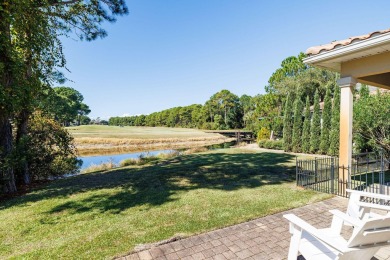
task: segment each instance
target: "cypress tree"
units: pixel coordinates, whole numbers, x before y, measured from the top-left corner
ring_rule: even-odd
[[[340,119],[340,88],[336,86],[334,93],[333,103],[332,114],[331,122],[330,141],[330,145],[328,153],[331,155],[337,155],[339,151],[339,139]]]
[[[320,110],[319,97],[318,88],[315,93],[314,100],[314,108],[312,120],[311,125],[310,147],[310,151],[311,153],[315,153],[319,150],[321,131],[321,123]]]
[[[306,101],[305,111],[304,118],[303,130],[302,135],[302,152],[307,153],[311,152],[310,151],[310,126],[311,122],[310,105],[310,100],[309,96],[307,96]]]
[[[322,121],[321,136],[320,147],[319,149],[322,154],[327,154],[330,147],[330,137],[331,123],[332,109],[331,90],[329,86],[326,91],[326,94],[324,100],[324,107],[322,113]]]
[[[295,152],[301,152],[302,150],[301,137],[302,139],[302,120],[303,104],[301,100],[301,98],[297,98],[294,103],[294,115],[293,124],[292,143],[292,151]]]
[[[290,94],[288,94],[287,97],[285,105],[284,116],[283,134],[284,148],[285,151],[291,151],[292,147],[292,102]]]
[[[369,97],[369,89],[367,85],[363,84],[362,84],[359,92],[360,98],[365,98]]]

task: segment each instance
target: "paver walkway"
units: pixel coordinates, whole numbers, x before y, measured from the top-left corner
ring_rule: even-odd
[[[288,221],[282,217],[284,214],[293,213],[318,228],[329,227],[332,216],[328,211],[332,209],[346,210],[347,203],[347,199],[339,197],[334,198],[302,207],[275,214],[236,225],[217,230],[158,246],[122,257],[122,260],[138,260],[159,259],[163,260],[176,259],[262,259],[287,259],[290,237],[288,229]],[[390,259],[390,246],[380,250],[373,259],[383,260]],[[347,229],[343,232],[349,232]]]

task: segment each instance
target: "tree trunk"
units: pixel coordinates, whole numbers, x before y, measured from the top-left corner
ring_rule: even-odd
[[[10,20],[9,7],[10,6],[8,1],[0,1],[0,64],[2,64],[0,72],[0,86],[4,92],[5,98],[5,103],[0,105],[0,166],[0,180],[3,184],[3,189],[5,193],[11,193],[16,192],[15,178],[13,168],[9,161],[9,157],[13,150],[12,139],[12,126],[10,121],[11,117],[11,111],[9,104],[10,93],[12,93],[12,86],[13,78],[11,52]]]
[[[18,118],[19,121],[17,126],[16,143],[18,148],[23,150],[27,152],[28,148],[24,142],[23,139],[27,137],[28,131],[28,125],[30,113],[27,109],[23,109],[19,115]],[[17,174],[18,182],[27,185],[31,183],[29,169],[28,160],[25,158],[20,161],[20,170],[18,176]]]
[[[5,111],[0,111],[0,153],[0,164],[5,166],[0,168],[0,171],[3,184],[3,189],[5,193],[12,193],[17,191],[16,186],[14,172],[12,167],[7,161],[8,157],[12,151],[12,127],[10,122],[4,112]]]

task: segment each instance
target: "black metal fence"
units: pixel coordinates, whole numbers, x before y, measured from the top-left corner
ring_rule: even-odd
[[[340,166],[338,161],[338,157],[326,157],[307,160],[296,160],[296,175],[297,185],[304,188],[337,195],[342,196],[346,196],[345,188],[390,195],[390,180],[389,161],[380,153],[371,152],[352,155],[352,165],[348,167]]]

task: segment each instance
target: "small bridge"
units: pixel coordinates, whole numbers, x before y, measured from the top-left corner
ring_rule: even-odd
[[[238,143],[242,141],[253,141],[254,139],[254,135],[252,131],[246,130],[241,130],[237,129],[239,130],[206,130],[203,132],[210,133],[217,133],[225,136],[231,138],[235,138]]]

